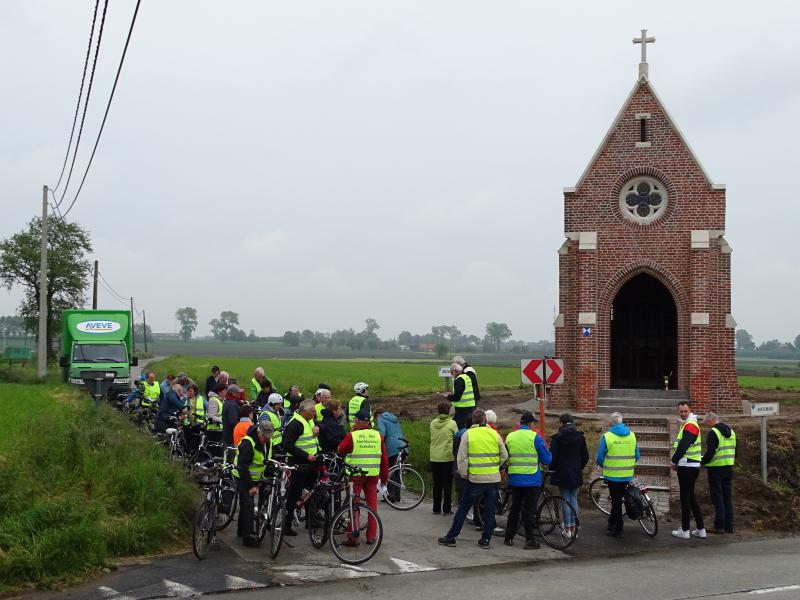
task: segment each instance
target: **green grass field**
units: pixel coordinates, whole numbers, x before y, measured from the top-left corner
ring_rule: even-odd
[[[800,391],[800,377],[792,377],[756,376],[738,376],[740,386],[744,389],[775,390]]]
[[[156,373],[157,378],[161,380],[169,373],[185,372],[202,387],[212,365],[218,365],[229,373],[249,392],[249,383],[257,366],[263,366],[268,377],[272,379],[278,390],[284,393],[290,384],[298,384],[305,395],[310,396],[321,381],[332,387],[334,394],[343,397],[352,393],[355,382],[363,381],[369,383],[371,394],[376,396],[403,395],[441,391],[444,381],[437,376],[438,366],[445,363],[385,362],[362,360],[303,360],[297,359],[269,360],[176,356],[149,365]],[[484,366],[479,368],[481,389],[513,388],[519,386],[519,368]]]
[[[1,383],[0,392],[5,408],[0,415],[0,592],[72,582],[105,565],[114,557],[153,553],[185,544],[190,535],[190,523],[198,500],[197,489],[179,469],[165,462],[163,449],[154,445],[151,438],[140,433],[107,404],[96,409],[88,396],[60,384],[33,385]]]

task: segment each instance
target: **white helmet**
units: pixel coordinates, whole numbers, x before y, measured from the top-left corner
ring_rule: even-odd
[[[363,394],[368,388],[369,387],[367,383],[363,382],[359,382],[354,385],[354,391],[358,394]]]
[[[284,398],[278,393],[273,393],[269,395],[268,399],[268,403],[269,405],[278,404],[283,404],[284,400]]]

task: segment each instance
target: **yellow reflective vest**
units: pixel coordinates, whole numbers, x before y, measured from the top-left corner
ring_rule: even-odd
[[[506,439],[506,445],[509,456],[508,465],[508,474],[536,474],[539,470],[538,454],[535,445],[537,433],[529,429],[521,429],[510,432]]]
[[[715,427],[710,430],[717,436],[718,442],[718,446],[711,461],[704,466],[709,467],[714,467],[731,466],[735,463],[736,445],[736,435],[732,428],[730,436],[727,438],[723,437],[719,430]]]
[[[700,463],[702,458],[701,441],[701,437],[699,431],[699,425],[697,420],[691,419],[682,423],[679,431],[673,446],[673,452],[676,450],[682,438],[685,427],[689,424],[692,424],[696,426],[698,430],[698,434],[690,447],[686,451],[684,455],[688,462]]]
[[[254,484],[258,482],[261,478],[265,469],[265,455],[259,450],[262,446],[254,441],[252,437],[245,435],[240,441],[235,453],[233,475],[240,478],[239,470],[241,467],[239,464],[239,457],[240,455],[239,448],[242,444],[247,443],[251,445],[253,449],[253,460],[248,467],[248,472]],[[266,459],[270,459],[272,454],[270,445]]]
[[[380,468],[382,456],[382,448],[381,437],[379,433],[372,429],[361,429],[352,432],[353,446],[353,451],[346,457],[345,462],[354,467],[362,469],[366,471],[366,476],[378,476],[380,472]]]
[[[159,383],[154,381],[151,385],[146,380],[143,385],[144,390],[143,392],[144,398],[140,404],[144,407],[149,407],[157,403],[160,393],[160,387]]]
[[[318,445],[317,438],[313,433],[313,424],[303,418],[299,412],[295,412],[291,419],[300,422],[303,426],[303,432],[301,436],[299,436],[295,444],[297,448],[302,450],[311,455],[317,454],[318,450]]]
[[[217,410],[216,414],[221,420],[222,414],[223,401],[217,396],[209,397],[209,402],[214,402],[217,406]],[[222,430],[222,422],[218,423],[208,423],[206,430],[211,431]]]
[[[474,425],[465,433],[468,437],[468,473],[471,475],[489,475],[499,473],[500,461],[500,454],[498,433],[487,426]]]
[[[602,469],[603,477],[620,478],[633,478],[636,462],[636,446],[637,444],[635,434],[632,432],[625,436],[619,436],[609,431],[603,435],[606,445],[607,452],[603,462]]]
[[[356,418],[355,415],[361,408],[362,403],[368,399],[363,396],[357,395],[352,397],[348,405],[348,420],[351,431],[354,426]],[[374,417],[370,412],[370,425],[374,428]]]
[[[475,407],[475,400],[474,391],[471,380],[468,375],[462,373],[455,379],[459,380],[463,380],[465,386],[462,394],[459,400],[452,403],[455,408],[470,408]]]

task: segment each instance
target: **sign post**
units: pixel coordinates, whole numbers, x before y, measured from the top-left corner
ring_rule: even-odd
[[[760,435],[762,480],[765,485],[767,484],[767,475],[768,471],[767,456],[767,435],[766,416],[777,416],[779,413],[779,403],[752,403],[748,401],[743,401],[743,408],[746,416],[755,416],[760,417]]]
[[[543,437],[545,434],[545,412],[547,389],[547,385],[558,385],[562,384],[564,379],[563,360],[544,356],[544,359],[521,359],[521,383],[534,384],[534,392],[538,384],[542,386],[542,393],[539,397],[539,406],[540,432]]]
[[[449,367],[439,367],[438,371],[438,375],[440,378],[444,378],[444,391],[448,393],[450,392],[450,384],[452,377]]]

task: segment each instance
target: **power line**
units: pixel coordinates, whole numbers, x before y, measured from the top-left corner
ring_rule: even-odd
[[[64,214],[64,218],[68,215],[77,200],[82,189],[91,166],[105,125],[117,86],[128,48],[140,5],[141,0],[137,0],[124,48],[122,53],[112,89],[105,111],[103,119],[88,163],[84,174],[78,189],[70,205]]]
[[[112,299],[118,302],[127,308],[129,300],[122,300],[114,296],[114,292],[102,282],[99,282],[101,287],[111,294],[112,295]]]
[[[89,58],[91,51],[92,40],[93,40],[97,14],[99,4],[99,0],[96,0],[89,40],[87,45],[87,49],[79,92],[71,132],[65,157],[61,172],[57,183],[53,191],[57,190],[61,183],[69,156],[75,130],[78,115],[81,103],[88,65]]]
[[[100,278],[108,287],[110,291],[120,299],[123,300],[127,301],[131,298],[122,295],[115,291],[113,287],[111,285],[104,277],[101,272],[97,271]]]
[[[82,114],[80,126],[67,179],[58,204],[60,206],[63,201],[70,183],[78,151],[84,125],[92,88],[102,37],[108,4],[108,0],[105,0],[95,49],[91,72]]]

